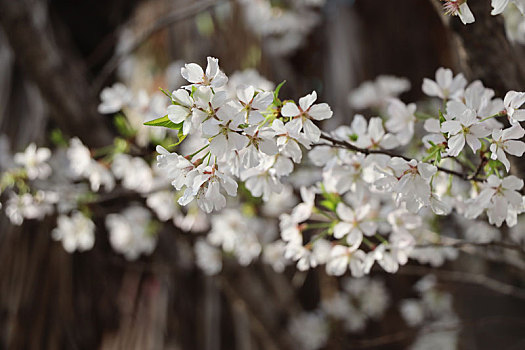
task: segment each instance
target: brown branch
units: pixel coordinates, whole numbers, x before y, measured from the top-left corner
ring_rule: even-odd
[[[159,18],[152,26],[148,28],[140,35],[136,38],[132,44],[123,51],[115,53],[104,66],[99,74],[94,80],[93,85],[95,91],[99,91],[114,70],[115,71],[125,58],[135,51],[147,40],[153,35],[159,31],[180,21],[193,17],[198,14],[208,10],[222,3],[226,2],[226,0],[201,0],[181,9],[177,9],[168,13],[163,17]]]
[[[47,16],[45,1],[12,0],[0,0],[0,24],[3,28],[13,50],[17,61],[28,78],[35,82],[51,110],[51,116],[59,126],[63,130],[71,135],[77,135],[88,145],[97,147],[111,143],[113,138],[110,129],[101,115],[97,113],[97,98],[91,91],[87,79],[86,68],[83,61],[77,56],[72,47],[59,41]],[[34,15],[38,12],[44,15]],[[53,22],[58,26],[61,24]]]
[[[470,80],[479,79],[485,84],[495,90],[498,95],[503,96],[507,91],[523,89],[525,85],[525,63],[515,47],[507,39],[502,15],[492,16],[490,0],[469,0],[468,4],[475,17],[475,22],[465,26],[457,17],[449,18],[446,23],[455,35],[458,48],[457,52],[461,53],[460,58],[462,69]],[[444,16],[443,9],[439,7],[440,0],[431,0],[440,16]]]
[[[411,162],[412,158],[405,156],[397,154],[393,152],[387,150],[383,150],[365,149],[357,147],[353,145],[348,142],[336,139],[324,132],[321,133],[321,138],[331,142],[335,146],[336,146],[353,151],[362,153],[366,155],[375,154],[380,154],[387,155],[391,157],[398,157]],[[473,181],[482,182],[485,180],[476,176],[472,177],[466,174],[456,171],[438,166],[436,166],[437,170],[445,173],[459,177],[466,181]]]

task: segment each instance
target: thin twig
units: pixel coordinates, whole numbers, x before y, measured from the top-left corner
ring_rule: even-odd
[[[196,16],[196,15],[227,1],[228,0],[203,0],[192,4],[192,5],[168,13],[164,16],[158,19],[152,26],[148,28],[139,36],[134,41],[134,42],[121,52],[115,53],[109,61],[104,66],[97,77],[95,79],[92,86],[95,91],[99,91],[112,72],[116,69],[123,60],[136,50],[147,40],[154,34],[162,29],[185,19]]]

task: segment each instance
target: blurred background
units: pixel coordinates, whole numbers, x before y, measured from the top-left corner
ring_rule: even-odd
[[[299,273],[293,266],[280,273],[258,261],[244,268],[233,259],[224,259],[222,273],[209,277],[195,266],[192,250],[193,235],[167,224],[161,227],[155,252],[132,262],[113,252],[103,229],[97,230],[96,246],[88,252],[69,254],[49,236],[57,217],[13,226],[2,212],[0,222],[0,349],[243,349],[525,349],[525,259],[496,250],[462,249],[437,267],[410,264],[392,276],[378,270],[362,280],[329,278],[321,268]],[[274,86],[286,79],[280,95],[296,99],[314,90],[333,108],[335,117],[324,125],[328,129],[350,122],[356,110],[349,104],[349,93],[363,82],[384,74],[408,78],[412,87],[401,96],[406,103],[420,100],[423,77],[433,78],[438,66],[465,73],[469,80],[480,79],[500,95],[510,89],[525,90],[523,50],[518,32],[509,41],[502,18],[489,16],[489,1],[469,0],[477,21],[467,29],[455,18],[442,18],[439,1],[407,0],[193,0],[0,0],[0,130],[13,153],[21,151],[31,142],[51,148],[50,135],[54,129],[79,138],[91,148],[111,144],[116,131],[111,118],[97,113],[101,89],[121,81],[131,89],[155,93],[161,87],[171,90],[184,84],[178,72],[185,62],[205,63],[207,55],[219,58],[221,67],[230,78],[235,73],[258,74]],[[104,214],[126,206],[126,196],[106,201],[95,209],[94,220],[103,223]],[[155,151],[151,144],[144,149]]]

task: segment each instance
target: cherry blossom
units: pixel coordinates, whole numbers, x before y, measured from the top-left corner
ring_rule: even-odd
[[[509,118],[512,123],[520,122],[521,121],[525,121],[525,109],[519,109],[525,102],[525,93],[523,92],[510,91],[505,95],[504,102],[504,109],[506,114]]]
[[[332,117],[332,112],[328,104],[324,103],[317,104],[313,104],[317,99],[317,94],[314,90],[312,93],[299,99],[299,107],[293,102],[288,102],[283,105],[281,112],[282,116],[293,118],[291,122],[292,128],[297,125],[299,125],[298,130],[304,129],[304,134],[307,139],[313,142],[318,142],[321,134],[320,130],[311,120],[324,120]]]
[[[88,218],[79,212],[75,212],[70,216],[60,215],[57,220],[57,227],[52,232],[52,236],[54,240],[61,241],[64,248],[67,252],[71,253],[75,251],[83,251],[90,250],[93,246],[95,241],[95,237],[94,233],[95,229],[95,224]]]
[[[392,99],[388,106],[387,112],[389,117],[385,124],[386,128],[391,132],[395,133],[397,139],[401,145],[406,145],[411,141],[414,133],[414,125],[416,118],[414,114],[416,110],[416,105],[413,103],[406,105],[401,101],[397,99]]]
[[[444,100],[452,99],[453,100],[458,100],[463,94],[464,89],[467,84],[467,81],[461,73],[454,77],[452,70],[441,67],[435,72],[435,81],[427,78],[424,78],[422,89],[425,94],[432,97],[438,97]]]
[[[445,2],[444,4],[445,14],[453,16],[459,16],[463,24],[469,24],[475,21],[474,17],[470,9],[467,4],[467,0],[444,0]]]
[[[490,146],[491,156],[492,159],[497,159],[505,165],[507,172],[510,170],[510,163],[505,153],[507,153],[519,157],[521,157],[525,151],[525,143],[517,140],[522,138],[525,134],[525,130],[519,124],[515,124],[511,127],[503,130],[494,130],[492,133],[492,142]]]
[[[198,64],[194,63],[190,63],[181,68],[181,76],[189,82],[193,84],[206,86],[210,86],[214,88],[218,88],[224,86],[227,82],[227,76],[219,69],[218,62],[218,58],[208,57],[207,61],[208,63],[205,73],[203,70]]]
[[[37,148],[36,144],[32,143],[25,149],[24,153],[18,153],[14,155],[14,162],[18,165],[23,166],[27,173],[27,177],[31,180],[38,179],[44,179],[48,177],[51,172],[51,168],[47,162],[51,155],[51,151],[47,148]]]
[[[490,175],[487,180],[482,190],[476,198],[472,199],[465,215],[468,218],[477,218],[486,208],[488,217],[490,223],[500,227],[507,218],[510,209],[522,207],[523,200],[522,195],[518,192],[523,186],[523,180],[511,175],[501,179],[494,175]]]
[[[442,123],[441,130],[444,133],[448,133],[448,144],[447,153],[451,156],[458,156],[463,149],[466,142],[471,148],[474,153],[482,146],[479,138],[487,136],[491,132],[479,123],[475,112],[470,109],[465,109],[462,113],[453,120],[448,120]]]
[[[371,205],[363,205],[354,210],[350,208],[343,203],[339,203],[336,210],[338,216],[342,221],[338,222],[334,227],[334,238],[340,239],[346,236],[346,240],[349,245],[359,245],[363,238],[363,233],[367,236],[371,236],[375,234],[377,226],[369,217],[371,209]]]
[[[523,0],[492,0],[491,4],[493,8],[493,9],[491,13],[493,15],[497,15],[503,13],[503,12],[506,8],[510,2],[514,3],[519,10],[520,10],[523,15],[525,15],[525,1]]]
[[[357,141],[350,141],[359,148],[374,149],[391,149],[396,147],[400,144],[394,135],[385,132],[382,119],[378,117],[372,117],[368,123],[363,116],[358,114],[354,116],[351,127],[355,135],[357,135]]]

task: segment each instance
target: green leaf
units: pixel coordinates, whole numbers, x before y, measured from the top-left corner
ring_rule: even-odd
[[[443,114],[441,110],[439,110],[439,118],[440,124],[446,121],[446,119]]]
[[[320,204],[327,209],[335,212],[337,205],[337,204],[330,200],[327,199],[322,201],[321,200]]]
[[[168,115],[163,116],[165,117],[158,118],[144,123],[144,125],[150,126],[154,126],[165,127],[171,129],[179,130],[182,129],[183,122],[177,124],[172,122],[173,121],[169,120]]]
[[[171,99],[169,100],[172,100],[172,96],[170,92],[166,90],[161,87],[159,87],[159,90],[163,93],[169,98]]]
[[[184,135],[182,129],[182,128],[178,130],[178,135],[177,133],[178,139],[178,141],[176,143],[169,145],[170,148],[178,145],[185,139],[187,135]]]
[[[57,146],[60,147],[68,147],[68,143],[60,129],[56,128],[58,129],[53,129],[50,134],[50,138],[52,143]]]
[[[128,122],[125,116],[121,114],[117,114],[114,118],[114,124],[118,132],[123,136],[127,138],[127,137],[131,137],[135,135],[135,131]]]
[[[273,102],[275,106],[281,106],[282,104],[281,100],[278,97],[280,90],[282,87],[286,82],[286,80],[284,80],[278,85],[274,92],[274,100]]]

